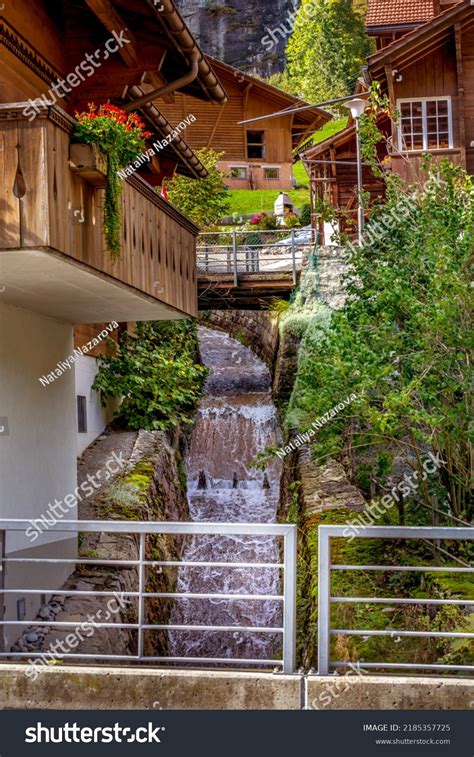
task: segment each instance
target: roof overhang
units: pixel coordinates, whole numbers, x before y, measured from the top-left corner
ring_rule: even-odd
[[[206,57],[220,78],[232,77],[232,81],[255,97],[259,95],[270,101],[270,104],[274,104],[275,111],[272,111],[270,106],[268,116],[273,112],[301,106],[307,109],[293,114],[292,128],[302,130],[301,135],[293,138],[293,147],[296,148],[307,136],[308,130],[314,131],[320,128],[326,123],[332,119],[332,115],[321,108],[309,106],[305,101],[238,69],[210,56]],[[255,128],[260,128],[257,120]],[[280,117],[285,115],[281,112]]]
[[[309,148],[300,156],[304,162],[316,159],[322,154],[323,154],[332,148],[336,148],[355,140],[355,124],[352,124],[331,137]]]
[[[454,24],[458,21],[467,26],[474,25],[474,5],[472,0],[464,0],[457,5],[445,11],[431,21],[421,25],[368,58],[368,69],[372,78],[382,82],[386,79],[385,65],[397,65],[398,70],[406,69],[417,59],[424,57],[441,46],[451,37]]]
[[[418,22],[403,24],[394,24],[380,25],[366,26],[365,32],[369,35],[380,35],[385,33],[402,32],[407,32],[412,30],[418,28],[419,25],[425,23],[422,21]]]
[[[32,249],[13,249],[0,251],[0,281],[4,290],[1,295],[3,302],[24,308],[69,323],[98,323],[116,321],[159,320],[171,320],[183,318],[188,315],[109,276],[48,248]]]

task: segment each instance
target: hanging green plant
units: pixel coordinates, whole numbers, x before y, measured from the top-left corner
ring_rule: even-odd
[[[118,172],[131,163],[146,150],[145,141],[152,133],[145,131],[145,125],[138,115],[126,112],[116,106],[108,104],[97,106],[91,103],[87,112],[76,113],[77,124],[73,137],[77,141],[90,144],[95,143],[107,157],[107,168],[105,198],[103,218],[103,228],[108,250],[115,260],[119,257],[121,250],[121,203],[122,181]]]

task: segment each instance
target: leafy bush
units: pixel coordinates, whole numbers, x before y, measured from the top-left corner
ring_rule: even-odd
[[[359,397],[350,407],[351,425],[346,429],[339,416],[318,433],[318,457],[323,458],[345,450],[365,449],[375,453],[396,447],[410,453],[413,465],[419,468],[428,448],[439,453],[447,464],[441,470],[440,492],[430,492],[428,486],[420,486],[419,495],[429,507],[448,494],[449,509],[457,516],[472,517],[468,502],[469,478],[469,444],[471,361],[470,353],[472,292],[468,272],[474,246],[474,179],[444,159],[438,166],[427,163],[428,179],[422,192],[413,187],[389,186],[387,202],[377,217],[379,233],[363,246],[350,248],[349,300],[343,310],[333,314],[330,327],[321,338],[314,340],[306,336],[291,404],[307,424],[353,392]]]
[[[306,226],[310,224],[311,222],[311,206],[308,202],[302,206],[300,213],[300,222],[302,226]]]
[[[122,333],[114,354],[103,358],[93,388],[100,391],[104,401],[110,397],[123,397],[117,414],[129,429],[157,429],[166,430],[181,422],[190,424],[192,411],[200,397],[207,370],[198,360],[196,326],[190,319],[173,322],[141,322],[137,324],[136,334]]]
[[[297,214],[292,212],[285,215],[285,226],[288,228],[292,228],[299,227],[300,225],[300,220]]]
[[[251,218],[249,224],[261,230],[274,230],[278,228],[278,222],[277,218],[273,214],[269,214],[262,212]]]
[[[209,148],[202,148],[194,151],[196,155],[208,172],[208,177],[201,179],[191,179],[181,176],[176,176],[167,185],[167,191],[170,202],[186,215],[199,227],[205,227],[216,224],[230,209],[230,199],[224,182],[225,174],[218,170],[217,164],[224,154]]]

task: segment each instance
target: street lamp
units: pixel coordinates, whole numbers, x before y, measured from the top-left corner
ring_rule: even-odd
[[[362,199],[363,186],[362,175],[361,145],[360,142],[360,118],[369,105],[369,101],[357,97],[343,104],[350,110],[356,125],[356,138],[357,160],[358,197],[358,235],[359,245],[363,245],[364,210]]]

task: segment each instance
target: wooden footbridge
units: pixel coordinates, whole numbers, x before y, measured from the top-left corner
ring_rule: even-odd
[[[279,231],[251,231],[201,234],[198,239],[197,258],[199,309],[240,309],[257,310],[262,308],[274,298],[288,299],[294,289],[298,284],[304,257],[312,248],[310,236],[310,232],[293,231],[287,229]]]

